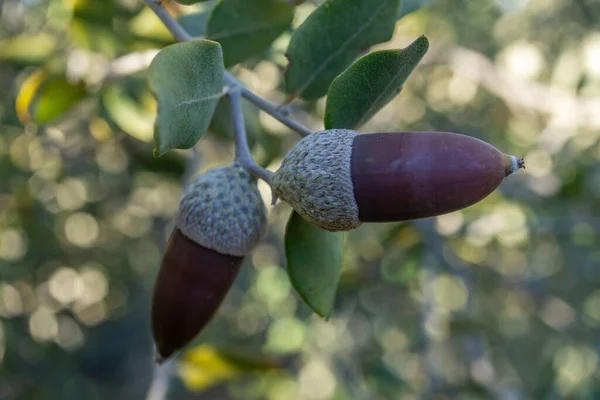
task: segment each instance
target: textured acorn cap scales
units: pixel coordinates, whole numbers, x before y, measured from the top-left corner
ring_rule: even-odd
[[[176,224],[183,234],[204,247],[218,251],[219,253],[240,256],[246,255],[260,240],[266,229],[267,211],[255,181],[244,168],[235,161],[232,165],[213,169],[197,177],[187,188],[180,202],[179,213]]]
[[[310,222],[324,229],[333,231],[350,230],[358,227],[361,223],[358,217],[358,207],[355,199],[351,173],[352,144],[357,132],[341,128],[316,132],[303,138],[286,155],[281,166],[274,175],[272,185],[274,199],[280,198],[290,204],[296,211]]]

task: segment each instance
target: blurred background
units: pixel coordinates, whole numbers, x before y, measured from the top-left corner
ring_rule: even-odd
[[[0,399],[466,399],[600,399],[600,237],[600,2],[595,0],[407,0],[393,40],[376,48],[402,48],[423,33],[430,37],[431,49],[397,98],[360,131],[440,130],[458,132],[484,139],[505,152],[525,157],[527,167],[481,203],[459,212],[411,223],[367,224],[350,234],[333,318],[326,322],[314,316],[291,289],[282,250],[284,228],[291,208],[282,203],[269,208],[270,227],[266,238],[247,260],[235,285],[213,322],[178,360],[155,371],[149,324],[150,295],[186,177],[232,161],[233,150],[226,102],[219,105],[209,133],[199,141],[196,151],[175,151],[153,160],[152,132],[156,106],[143,72],[157,50],[174,40],[141,0],[0,0]],[[286,98],[280,89],[289,34],[284,34],[265,56],[234,68],[236,74],[256,92],[279,104]],[[298,136],[249,104],[246,119],[257,161],[273,170]],[[325,100],[292,103],[293,116],[314,130],[321,129]],[[170,10],[182,14],[210,8],[212,1],[191,8],[169,4]],[[309,1],[297,7],[296,26],[316,7]],[[201,20],[181,18],[191,31],[201,30]],[[266,200],[270,198],[267,186],[260,184]]]

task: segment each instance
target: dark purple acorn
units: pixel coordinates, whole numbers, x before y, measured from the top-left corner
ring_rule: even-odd
[[[290,203],[295,210],[316,225],[331,231],[356,229],[362,222],[386,222],[416,219],[440,215],[467,207],[483,199],[498,187],[505,177],[524,167],[522,159],[504,154],[488,143],[466,135],[442,132],[413,132],[358,134],[351,130],[337,129],[317,132],[302,139],[285,157],[280,168],[275,174],[272,184],[274,195]]]
[[[197,244],[187,237],[177,228],[171,234],[154,290],[152,314],[152,327],[157,352],[161,360],[165,359],[191,341],[211,319],[231,287],[243,261],[243,257],[222,254]]]
[[[234,282],[244,258],[260,240],[266,229],[266,209],[254,180],[242,167],[235,163],[230,166],[213,169],[198,177],[187,189],[181,201],[176,227],[172,233],[159,270],[152,299],[152,328],[157,354],[157,362],[161,362],[192,341],[213,317]]]

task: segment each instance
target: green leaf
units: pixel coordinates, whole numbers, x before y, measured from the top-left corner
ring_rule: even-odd
[[[38,93],[37,98],[32,107],[31,111],[34,119],[40,124],[47,123],[61,116],[86,97],[87,93],[84,82],[70,83],[65,77],[61,76],[50,79],[42,85]]]
[[[180,16],[177,20],[182,27],[193,37],[200,37],[205,35],[207,21],[209,15],[209,11],[202,11],[204,12],[193,13]]]
[[[431,0],[402,0],[398,13],[397,19],[401,18],[408,14],[418,10],[419,9],[428,6],[431,2]]]
[[[320,316],[328,319],[332,311],[340,275],[344,237],[343,232],[332,232],[323,230],[310,223],[294,211],[291,215],[287,225],[285,237],[285,247],[288,272],[292,285],[308,305]]]
[[[429,44],[428,40],[425,36],[421,36],[406,48],[399,50],[384,50],[371,53],[358,60],[332,82],[328,93],[325,116],[325,129],[340,128],[355,129],[365,123],[399,93],[411,73],[428,50]]]
[[[155,144],[155,155],[159,156],[174,148],[191,149],[206,131],[223,90],[224,71],[221,47],[218,43],[202,39],[198,39],[187,42],[171,45],[164,48],[153,60],[148,70],[149,81],[154,94],[158,102],[158,114],[156,119],[154,136]]]
[[[293,96],[300,96],[307,100],[319,98],[326,94],[330,84],[336,76],[351,64],[361,52],[366,50],[371,45],[389,40],[393,34],[399,2],[398,0],[328,0],[311,14],[293,35],[286,53],[289,63],[285,80],[285,90]]]
[[[294,8],[291,4],[278,0],[222,0],[214,8],[209,18],[206,29],[207,38],[217,41],[223,46],[224,60],[225,66],[231,66],[247,59],[261,54],[268,49],[272,42],[290,27],[294,13]]]
[[[33,121],[40,124],[45,124],[64,115],[68,111],[87,96],[87,92],[84,82],[79,82],[75,83],[69,82],[63,75],[53,75],[49,76],[44,70],[40,69],[33,73],[23,82],[16,100],[16,111],[19,118],[22,122]]]

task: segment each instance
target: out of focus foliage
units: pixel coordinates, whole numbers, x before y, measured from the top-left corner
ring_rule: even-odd
[[[593,0],[437,0],[420,2],[406,0],[392,40],[376,48],[401,49],[419,35],[426,34],[432,46],[399,95],[360,131],[445,130],[480,137],[508,153],[525,156],[527,167],[483,202],[460,212],[414,223],[366,225],[348,235],[343,273],[332,318],[326,322],[313,315],[292,291],[283,263],[283,234],[290,210],[284,203],[271,208],[269,236],[252,255],[215,320],[173,367],[169,398],[187,399],[204,390],[206,398],[231,399],[401,399],[434,398],[551,399],[600,397],[600,254],[598,250],[600,223],[600,2]],[[0,399],[135,399],[158,393],[152,365],[153,351],[149,331],[149,296],[186,174],[198,172],[191,161],[201,160],[198,171],[230,162],[233,152],[226,103],[199,144],[199,157],[179,150],[154,160],[151,139],[156,107],[143,72],[158,49],[174,40],[141,0],[0,0]],[[280,103],[289,34],[285,32],[263,56],[236,67],[233,71],[256,92]],[[250,105],[255,157],[273,170],[298,137]],[[293,115],[316,130],[322,128],[325,98],[312,103],[292,102]],[[172,12],[184,14],[209,10],[214,1],[187,7],[165,2]],[[295,27],[316,7],[304,1],[296,8]],[[186,24],[205,23],[201,14],[186,19]],[[267,201],[269,190],[260,186]]]

